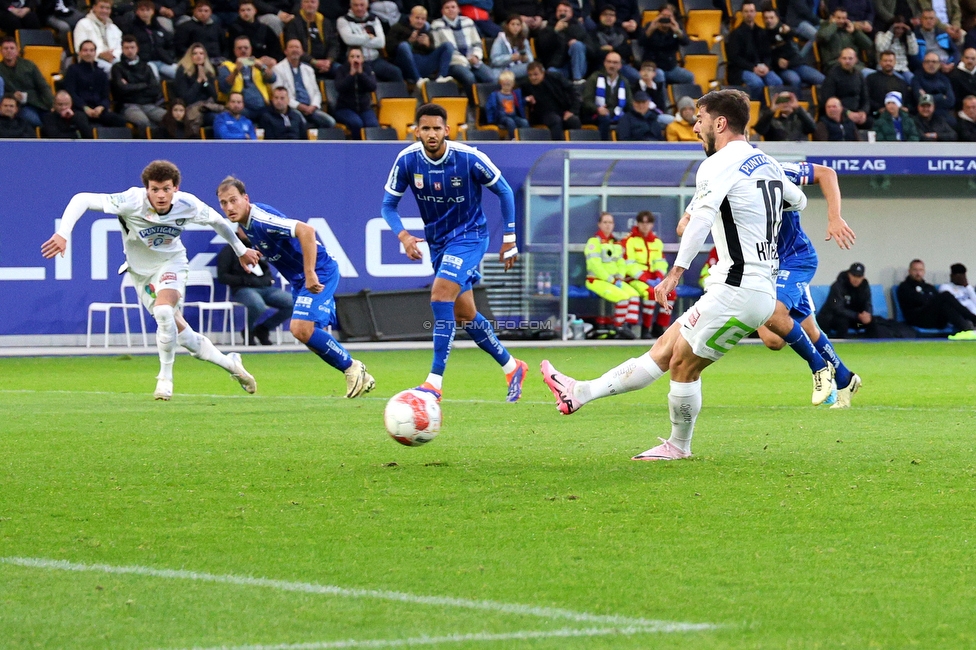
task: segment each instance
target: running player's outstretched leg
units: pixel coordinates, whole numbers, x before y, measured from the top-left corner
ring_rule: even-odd
[[[473,297],[473,292],[467,291],[459,297],[455,307],[455,313],[464,324],[464,329],[482,350],[488,353],[501,366],[506,378],[507,388],[507,394],[506,401],[514,403],[520,399],[523,385],[528,369],[527,364],[511,355],[497,337],[490,322],[476,309]],[[473,312],[474,316],[470,318],[464,318]]]
[[[256,391],[256,382],[254,378],[244,367],[239,353],[222,354],[208,338],[194,331],[178,312],[176,318],[179,331],[177,338],[177,343],[189,351],[192,356],[200,360],[212,363],[226,370],[241,386],[248,393],[253,395]]]
[[[172,399],[173,389],[173,368],[177,346],[177,332],[176,313],[172,304],[161,303],[162,294],[153,307],[152,312],[157,324],[156,343],[160,361],[160,371],[157,377],[157,383],[154,393],[154,399],[166,401]],[[160,294],[170,293],[170,290],[160,291]]]
[[[787,306],[782,300],[778,300],[772,317],[758,331],[760,337],[768,348],[779,351],[786,343],[793,351],[807,362],[813,376],[812,405],[819,405],[828,400],[833,391],[834,367],[828,363],[814,345],[805,330],[793,319]],[[780,295],[784,295],[783,291],[778,289]]]
[[[303,343],[326,363],[344,373],[347,387],[346,398],[354,398],[371,391],[375,386],[375,380],[367,371],[365,364],[352,358],[344,347],[326,330],[318,327],[311,321],[298,319],[293,317],[290,327],[291,332],[295,338]]]
[[[829,408],[836,409],[849,408],[851,404],[851,398],[860,388],[862,381],[858,375],[850,371],[837,354],[827,336],[820,329],[811,315],[801,323],[804,329],[809,335],[816,349],[820,354],[831,366],[834,370],[837,389],[837,401]]]

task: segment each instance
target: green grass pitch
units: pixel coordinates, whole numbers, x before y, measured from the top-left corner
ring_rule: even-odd
[[[517,349],[532,369],[521,404],[505,404],[502,371],[480,350],[455,349],[448,367],[441,436],[423,448],[401,448],[382,429],[382,409],[390,396],[423,380],[429,365],[429,352],[357,352],[378,380],[377,390],[365,399],[342,400],[343,378],[310,354],[245,355],[245,363],[258,379],[259,395],[247,396],[219,369],[181,355],[176,362],[176,396],[169,404],[152,401],[155,357],[0,359],[0,647],[97,648],[284,647],[586,648],[970,648],[976,646],[976,366],[973,345],[932,342],[839,345],[839,352],[865,382],[850,411],[810,407],[810,373],[796,355],[744,344],[706,372],[692,460],[668,463],[635,463],[628,459],[668,436],[667,378],[643,391],[595,402],[569,417],[558,415],[536,369],[546,356],[562,371],[588,379],[643,351],[639,348]]]

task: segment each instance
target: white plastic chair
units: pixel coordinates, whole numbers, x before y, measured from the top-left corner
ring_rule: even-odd
[[[187,281],[187,296],[191,287],[201,287],[208,292],[209,301],[192,301],[184,303],[184,308],[196,308],[198,312],[198,332],[212,338],[213,330],[213,312],[223,312],[229,315],[230,324],[229,337],[229,344],[234,345],[234,336],[236,331],[234,315],[234,309],[240,304],[229,301],[215,301],[215,288],[214,277],[210,270],[190,270]],[[204,329],[204,315],[208,315],[208,327]],[[245,341],[248,334],[245,330]]]
[[[91,348],[93,316],[95,312],[103,312],[105,325],[104,336],[104,347],[109,348],[109,335],[110,317],[112,309],[120,309],[123,317],[127,347],[132,347],[128,314],[129,310],[134,309],[138,310],[143,343],[143,347],[148,347],[148,340],[146,331],[145,316],[138,294],[135,295],[135,303],[128,303],[125,289],[131,288],[134,292],[138,291],[130,273],[123,274],[120,286],[120,303],[93,302],[88,306],[87,321],[86,347]]]

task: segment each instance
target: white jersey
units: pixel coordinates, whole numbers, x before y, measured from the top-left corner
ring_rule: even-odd
[[[696,228],[685,232],[675,265],[687,268],[705,240],[704,226],[710,227],[719,260],[710,270],[705,287],[718,283],[760,291],[775,296],[775,278],[778,271],[777,241],[784,201],[798,211],[806,207],[806,198],[800,189],[786,178],[779,163],[745,141],[733,141],[705,160],[697,171],[696,194],[686,210],[690,216],[689,226],[697,221]],[[700,232],[700,242],[688,237],[691,232]]]
[[[960,304],[971,312],[976,314],[976,290],[971,286],[967,286],[957,285],[950,282],[943,284],[938,287],[940,292],[946,292],[956,297]]]
[[[151,207],[145,187],[134,187],[121,193],[111,194],[85,194],[86,202],[81,205],[81,211],[76,213],[71,204],[66,211],[58,234],[67,239],[73,226],[85,209],[95,210],[118,216],[123,227],[123,243],[127,261],[131,270],[140,275],[150,275],[162,266],[172,262],[186,261],[186,250],[180,237],[187,224],[193,223],[211,227],[231,243],[241,255],[246,248],[238,241],[231,224],[197,197],[191,194],[179,191],[174,194],[171,210],[166,215],[160,215]]]

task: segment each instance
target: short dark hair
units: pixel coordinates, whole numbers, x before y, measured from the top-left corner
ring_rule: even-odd
[[[247,41],[249,45],[254,45],[251,43],[251,39],[247,35],[241,34],[236,37],[233,42],[234,46],[240,41],[245,40]]]
[[[454,2],[457,3],[457,0],[441,0],[440,6],[443,8],[446,4],[450,2]]]
[[[736,134],[741,135],[745,133],[750,117],[750,100],[748,95],[741,90],[733,89],[722,89],[710,91],[699,99],[697,104],[700,109],[704,110],[714,118],[721,116],[726,118],[730,131]]]
[[[440,117],[446,125],[447,121],[447,112],[445,108],[439,105],[431,103],[427,103],[422,105],[416,110],[415,120],[418,124],[421,117],[425,116]]]
[[[136,38],[132,35],[131,34],[127,34],[122,37],[122,44],[129,43],[134,43],[138,44],[138,42]]]
[[[776,12],[775,6],[770,2],[764,2],[759,8],[760,13],[772,12]]]
[[[138,0],[135,4],[136,9],[143,7],[151,7],[155,12],[155,4],[154,0]]]
[[[216,190],[216,194],[218,195],[223,191],[231,187],[236,188],[242,196],[246,194],[246,188],[244,182],[232,175],[229,175],[221,181]]]
[[[4,36],[0,41],[0,45],[5,44],[9,42],[16,44],[17,42],[14,36]]]
[[[910,262],[909,266],[911,266],[915,264],[923,264],[924,266],[924,262],[920,259],[916,258]]]
[[[163,183],[168,180],[173,182],[174,186],[179,187],[181,176],[179,168],[171,162],[164,160],[155,160],[148,164],[143,171],[141,177],[144,186],[148,189],[150,182]]]
[[[957,274],[967,274],[967,269],[964,264],[959,263],[955,263],[950,266],[950,273],[954,275]]]
[[[83,41],[77,46],[77,49],[80,53],[80,49],[86,45],[86,44],[90,44],[97,49],[97,45],[91,40],[87,39]]]
[[[304,44],[300,38],[288,38],[285,42],[285,46],[287,49],[288,44],[293,41],[297,41],[304,51]]]
[[[648,210],[644,210],[637,213],[635,219],[637,223],[648,222],[654,223],[655,219],[653,212]]]
[[[895,52],[891,50],[884,50],[886,51],[882,51],[879,55],[879,59],[882,57],[890,55],[891,56],[896,56]]]
[[[527,65],[527,71],[535,69],[539,69],[545,72],[545,67],[539,60],[534,60]]]
[[[5,100],[11,100],[15,102],[17,102],[16,96],[14,95],[13,91],[8,91],[10,92],[5,92],[1,98],[0,96],[0,101]]]
[[[346,55],[347,59],[350,52],[357,50],[362,54],[363,53],[363,49],[361,46],[357,45],[352,45],[347,47]]]
[[[742,8],[743,8],[747,5],[752,5],[756,10],[757,8],[757,4],[755,0],[745,0],[740,7],[740,12]]]
[[[194,11],[197,7],[204,6],[209,7],[212,11],[212,2],[209,0],[197,0],[194,6]]]
[[[256,6],[256,1],[254,0],[240,0],[238,4],[238,9],[239,9],[241,5],[249,5],[257,7]]]

